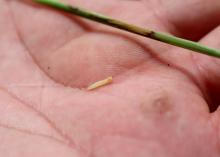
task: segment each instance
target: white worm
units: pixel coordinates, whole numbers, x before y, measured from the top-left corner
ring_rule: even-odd
[[[112,83],[113,79],[112,77],[109,77],[105,79],[94,83],[89,86],[88,86],[87,90],[93,90],[101,87],[109,84]]]

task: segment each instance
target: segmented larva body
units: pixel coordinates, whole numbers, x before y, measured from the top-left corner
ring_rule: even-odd
[[[109,84],[112,83],[113,79],[112,77],[109,77],[105,79],[94,83],[89,86],[88,86],[87,90],[93,90],[101,87]]]

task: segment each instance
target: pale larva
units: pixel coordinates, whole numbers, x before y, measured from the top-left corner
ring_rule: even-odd
[[[94,83],[87,87],[87,90],[93,90],[101,87],[109,84],[112,83],[113,79],[112,77],[109,77],[105,79]]]

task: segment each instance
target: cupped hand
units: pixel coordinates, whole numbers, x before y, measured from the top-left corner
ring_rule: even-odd
[[[43,157],[47,156],[60,157],[174,157],[192,157],[196,156],[203,157],[220,157],[220,114],[217,108],[220,102],[219,94],[220,90],[220,60],[164,44],[76,17],[39,5],[27,0],[0,0],[0,142],[0,156],[9,157]],[[220,0],[169,0],[90,0],[65,0],[70,4],[80,6],[144,27],[173,34],[177,36],[197,41],[212,47],[219,48],[220,22]],[[84,89],[90,84],[103,79],[113,75],[113,83],[104,87],[91,91]]]

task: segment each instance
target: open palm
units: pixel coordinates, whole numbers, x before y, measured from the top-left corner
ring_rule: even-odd
[[[209,156],[214,157],[220,156],[220,113],[216,109],[219,103],[220,81],[219,60],[147,39],[62,13],[35,4],[27,0],[0,0],[0,142],[0,156],[9,157],[49,156],[60,157],[153,157],[192,157],[196,156],[205,157]],[[65,2],[93,10],[145,27],[174,34],[178,36],[200,41],[205,44],[216,48],[220,47],[219,35],[220,30],[217,26],[220,22],[220,0],[169,0],[141,0],[137,1],[127,0],[66,0]],[[90,84],[99,80],[104,79],[109,76],[113,76],[114,80],[112,84],[93,91],[83,90]]]

